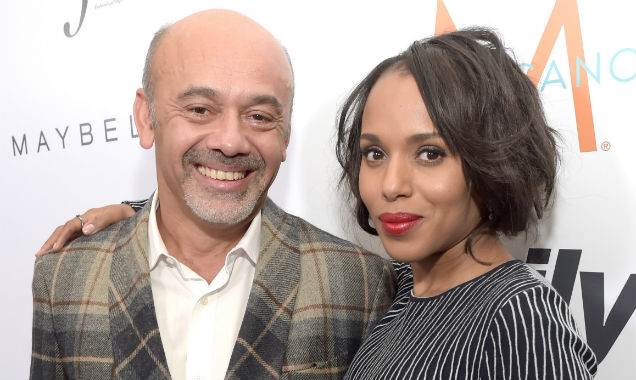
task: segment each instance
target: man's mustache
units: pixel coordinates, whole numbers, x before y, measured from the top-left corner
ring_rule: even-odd
[[[265,163],[262,157],[250,154],[251,155],[245,155],[227,156],[218,150],[203,150],[190,148],[184,155],[182,161],[183,165],[185,166],[189,164],[201,164],[206,166],[210,166],[215,163],[227,166],[253,171],[263,168]]]

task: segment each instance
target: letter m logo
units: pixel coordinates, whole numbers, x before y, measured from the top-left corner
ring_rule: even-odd
[[[587,74],[585,71],[580,77],[580,83],[577,83],[577,58],[585,62],[577,0],[556,0],[554,7],[547,23],[546,27],[535,52],[528,75],[532,82],[537,85],[545,69],[547,63],[562,27],[565,34],[567,52],[578,136],[579,148],[581,152],[597,151],[593,118]],[[445,5],[443,0],[437,0],[437,7],[435,35],[456,30],[455,26]]]

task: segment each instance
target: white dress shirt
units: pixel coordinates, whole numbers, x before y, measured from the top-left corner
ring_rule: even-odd
[[[245,234],[235,247],[226,255],[225,264],[210,284],[203,278],[169,254],[159,232],[156,217],[156,211],[159,206],[158,191],[153,196],[148,226],[150,278],[159,330],[170,373],[174,380],[215,380],[224,378],[245,312],[259,252],[261,217],[260,211],[253,220]]]

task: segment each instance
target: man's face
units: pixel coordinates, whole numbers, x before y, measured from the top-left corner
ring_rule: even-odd
[[[155,56],[153,74],[154,83],[153,100],[157,122],[152,131],[155,144],[158,182],[161,204],[174,201],[180,208],[184,203],[200,218],[213,224],[236,224],[253,216],[260,207],[285,155],[287,144],[292,92],[292,78],[286,58],[280,54],[271,52],[272,47],[235,43],[185,34],[186,44],[166,36]]]

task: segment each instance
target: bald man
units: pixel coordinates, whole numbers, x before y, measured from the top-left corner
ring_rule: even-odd
[[[158,32],[149,47],[143,78],[143,88],[136,91],[134,115],[142,148],[155,147],[157,190],[140,212],[94,235],[81,237],[59,252],[38,257],[33,282],[34,304],[31,379],[94,379],[107,378],[130,379],[337,379],[343,376],[357,348],[391,303],[393,292],[392,271],[386,261],[326,233],[278,208],[266,195],[285,156],[289,139],[293,84],[292,68],[283,48],[271,34],[253,20],[231,11],[211,10],[194,14]]]

